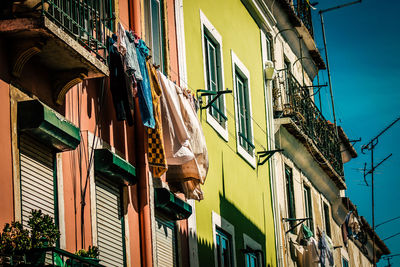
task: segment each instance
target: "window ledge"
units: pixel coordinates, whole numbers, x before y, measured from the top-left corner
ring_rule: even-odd
[[[206,110],[207,114],[207,123],[223,138],[227,143],[229,140],[229,136],[227,128],[228,127],[227,122],[227,121],[223,124],[225,124],[225,128],[210,114],[208,109]]]

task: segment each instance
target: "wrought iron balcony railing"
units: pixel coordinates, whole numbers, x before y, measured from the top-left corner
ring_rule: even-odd
[[[312,100],[308,90],[301,86],[300,84],[291,73],[287,73],[285,81],[285,100],[283,100],[283,115],[281,112],[280,116],[286,117],[290,117],[299,128],[313,141],[315,145],[325,158],[330,162],[332,166],[339,175],[343,177],[344,173],[339,140],[335,133],[334,125],[327,121]]]
[[[87,49],[95,54],[103,63],[107,64],[106,57],[106,44],[107,36],[110,36],[113,30],[113,0],[37,0],[41,2],[41,9],[43,14],[55,23]]]
[[[313,35],[313,29],[311,13],[311,9],[310,5],[307,0],[293,0],[293,6],[294,10],[297,15],[301,20],[305,26],[308,30],[312,37]]]
[[[61,249],[53,247],[48,248],[38,249],[34,249],[20,254],[14,255],[0,254],[0,266],[54,266],[77,267],[104,267],[100,264],[98,259],[85,258],[71,253]]]

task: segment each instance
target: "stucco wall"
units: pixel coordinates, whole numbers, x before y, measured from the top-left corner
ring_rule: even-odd
[[[211,211],[214,211],[235,226],[235,249],[237,266],[244,266],[244,254],[239,250],[243,248],[243,232],[248,235],[262,246],[266,251],[265,259],[268,265],[275,266],[275,247],[273,217],[270,190],[268,168],[267,164],[254,168],[237,153],[234,99],[234,93],[225,95],[225,99],[228,121],[228,141],[224,140],[206,121],[206,111],[201,112],[201,120],[208,147],[210,167],[206,182],[203,188],[204,194],[204,200],[196,204],[197,230],[197,236],[199,244],[199,252],[200,266],[214,266],[213,228]],[[260,151],[267,148],[265,104],[260,30],[239,0],[210,1],[194,1],[184,1],[184,9],[188,86],[193,92],[197,89],[205,89],[200,13],[200,9],[222,37],[223,77],[226,88],[233,90],[232,55],[232,50],[250,72],[250,82],[254,143],[256,147],[255,151]]]

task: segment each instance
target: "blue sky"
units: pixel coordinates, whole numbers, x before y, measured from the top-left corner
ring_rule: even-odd
[[[324,17],[337,121],[344,129],[350,139],[363,138],[355,146],[359,156],[345,165],[345,177],[348,188],[347,194],[357,206],[360,214],[364,216],[372,226],[371,203],[371,188],[364,185],[362,168],[365,162],[369,163],[366,168],[370,168],[370,153],[362,154],[360,150],[362,144],[366,144],[384,128],[393,121],[400,116],[400,88],[399,84],[400,72],[400,12],[400,1],[392,0],[383,1],[375,0],[365,0],[359,4],[324,13]],[[393,152],[393,156],[380,166],[375,173],[375,224],[400,216],[400,175],[397,169],[400,164],[400,145],[398,141],[400,134],[400,121],[379,138],[379,143],[374,151],[375,164]],[[344,1],[320,0],[316,11],[312,11],[316,42],[324,58],[321,27],[318,10],[346,3],[352,1]],[[399,232],[400,219],[380,226],[376,230],[379,236],[383,239]],[[323,112],[327,119],[333,121],[328,88],[321,90]],[[384,241],[394,255],[400,252],[400,235]],[[393,257],[391,266],[400,266],[400,257]],[[320,72],[322,84],[327,80],[327,72]],[[387,261],[380,260],[377,266],[387,266]],[[370,183],[372,177],[368,176],[367,181]]]

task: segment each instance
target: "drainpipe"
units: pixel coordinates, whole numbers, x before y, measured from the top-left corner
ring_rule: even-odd
[[[280,267],[284,266],[283,263],[283,255],[282,257],[283,248],[281,242],[281,236],[280,211],[278,203],[277,191],[275,163],[275,156],[272,156],[269,165],[270,177],[272,205],[273,210],[274,214],[275,241],[277,266]],[[269,150],[275,150],[275,136],[273,111],[272,86],[272,80],[265,80],[265,88],[266,106],[267,118],[269,122],[267,125],[267,142]]]
[[[150,267],[153,266],[151,219],[150,195],[149,172],[146,154],[145,151],[145,147],[147,135],[141,119],[139,111],[137,107],[135,110],[135,145],[138,185],[138,189],[139,219],[139,231],[141,250],[141,260],[142,266]],[[135,107],[139,106],[138,99],[135,97]]]

